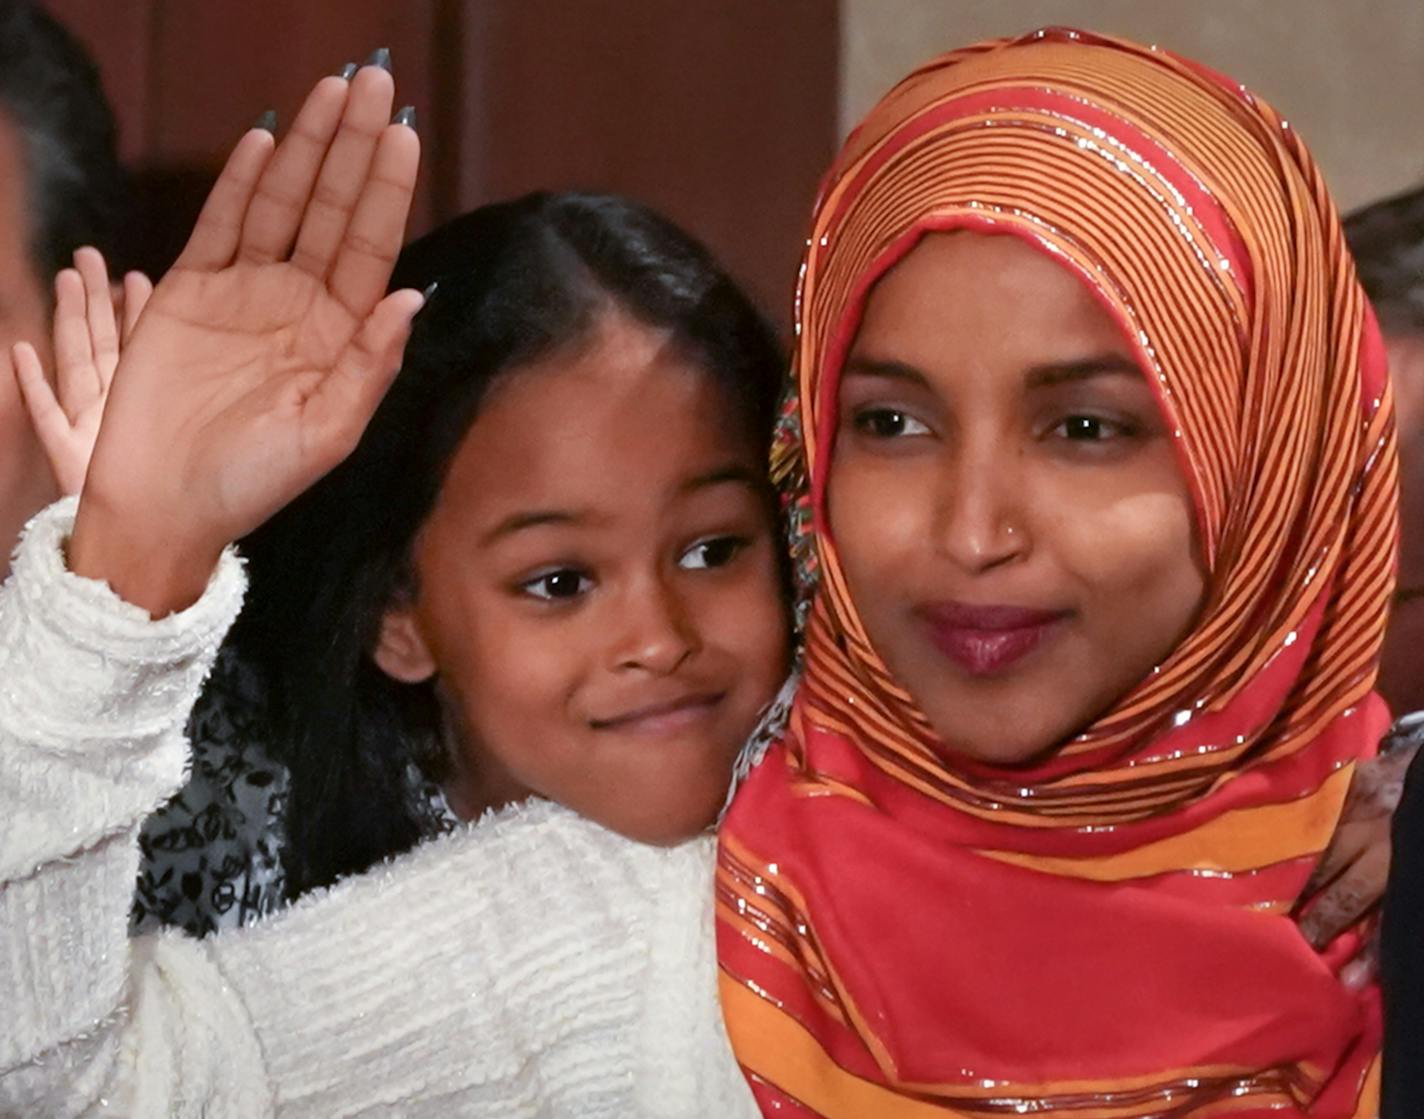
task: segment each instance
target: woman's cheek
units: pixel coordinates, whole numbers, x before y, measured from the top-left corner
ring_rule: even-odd
[[[863,618],[871,601],[891,589],[901,580],[897,574],[914,562],[917,553],[928,554],[934,550],[933,529],[936,480],[926,469],[914,469],[902,462],[878,464],[861,456],[848,463],[843,471],[832,471],[827,506],[830,535]]]
[[[1131,613],[1130,601],[1146,608],[1151,600],[1161,600],[1161,610],[1171,616],[1193,614],[1206,586],[1197,562],[1192,510],[1182,495],[1161,491],[1118,496],[1093,505],[1082,500],[1085,495],[1080,489],[1076,505],[1063,502],[1055,519],[1059,551],[1064,564],[1096,597],[1118,602],[1124,613]]]

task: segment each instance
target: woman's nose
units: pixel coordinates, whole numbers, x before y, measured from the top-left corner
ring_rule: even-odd
[[[938,549],[964,571],[973,574],[996,568],[1026,555],[1031,544],[1025,509],[1024,480],[1017,455],[990,448],[965,449],[947,453],[936,503],[934,533]]]

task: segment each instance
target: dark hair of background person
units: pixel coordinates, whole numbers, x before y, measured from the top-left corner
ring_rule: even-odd
[[[768,448],[783,376],[783,354],[771,326],[703,248],[675,226],[639,204],[607,195],[533,194],[457,217],[404,249],[392,278],[392,288],[439,286],[415,321],[400,373],[350,459],[245,543],[252,583],[247,610],[235,636],[236,650],[264,674],[272,701],[273,754],[291,771],[284,858],[291,896],[331,883],[414,845],[422,835],[407,776],[413,764],[431,781],[445,777],[449,758],[435,685],[399,683],[382,673],[370,657],[387,604],[415,590],[410,551],[417,532],[434,507],[447,469],[491,386],[528,363],[585,339],[603,314],[616,309],[653,328],[668,330],[697,365],[715,378],[761,447]]]
[[[1361,282],[1370,298],[1386,334],[1424,334],[1424,185],[1355,211],[1345,219],[1344,226],[1347,241],[1356,262]]]
[[[0,0],[0,113],[17,129],[26,176],[25,199],[30,221],[30,251],[38,276],[47,284],[60,269],[69,265],[75,248],[93,244],[112,261],[115,238],[126,199],[126,181],[118,160],[116,124],[95,66],[82,47],[58,22],[29,0]]]

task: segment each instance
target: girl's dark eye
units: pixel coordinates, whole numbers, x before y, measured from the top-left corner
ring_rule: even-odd
[[[586,593],[593,587],[592,581],[584,574],[573,569],[559,569],[542,573],[521,584],[521,590],[536,598],[547,601],[565,601]]]
[[[904,411],[890,408],[865,408],[856,413],[853,422],[856,429],[864,434],[879,438],[892,438],[928,434],[929,430],[927,426]]]
[[[711,569],[725,566],[748,544],[744,538],[732,536],[724,536],[701,540],[691,546],[679,559],[679,566],[688,570]]]

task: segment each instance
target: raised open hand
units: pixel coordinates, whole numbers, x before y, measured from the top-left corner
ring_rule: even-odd
[[[349,82],[333,76],[318,82],[280,145],[263,129],[252,129],[239,141],[211,193],[182,256],[157,286],[121,356],[83,493],[68,557],[73,571],[107,580],[122,596],[158,615],[181,607],[198,597],[223,547],[253,529],[350,454],[396,370],[421,293],[403,290],[382,298],[400,245],[413,191],[420,145],[411,126],[390,123],[394,88],[389,72],[367,65]]]
[[[62,493],[68,495],[80,492],[85,479],[120,350],[121,340],[126,341],[152,290],[152,285],[142,273],[130,272],[124,277],[121,331],[117,321],[105,262],[98,250],[87,247],[75,252],[73,269],[63,269],[56,277],[53,323],[54,385],[46,378],[38,353],[29,342],[16,343],[12,352],[17,379],[32,422]]]

